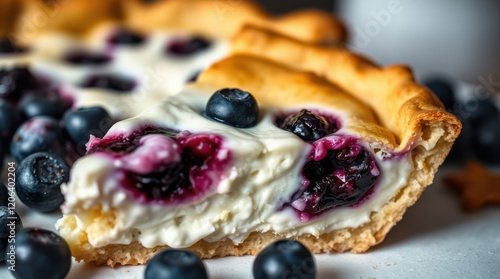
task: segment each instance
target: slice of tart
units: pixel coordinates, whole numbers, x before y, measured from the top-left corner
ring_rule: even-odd
[[[340,76],[358,78],[352,81],[352,90],[361,90],[356,95],[310,73],[297,70],[259,57],[242,55],[231,56],[215,64],[201,74],[197,82],[137,116],[117,123],[102,139],[92,138],[87,145],[87,155],[77,161],[72,169],[70,182],[62,189],[67,199],[62,209],[64,215],[56,225],[63,237],[67,240],[76,259],[99,264],[143,264],[157,251],[170,247],[191,249],[205,258],[234,255],[255,254],[268,243],[280,238],[291,238],[299,240],[315,253],[352,251],[361,252],[380,242],[431,182],[438,167],[444,160],[461,128],[460,122],[445,110],[434,95],[414,82],[407,69],[400,67],[379,68],[361,59],[344,60],[331,50],[331,59],[344,62]],[[374,102],[362,102],[358,97],[373,91],[379,92]]]

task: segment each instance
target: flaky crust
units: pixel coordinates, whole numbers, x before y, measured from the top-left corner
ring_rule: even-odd
[[[411,151],[414,168],[409,177],[408,182],[393,198],[378,211],[371,214],[370,221],[356,228],[339,229],[317,236],[305,234],[293,238],[302,242],[314,253],[351,252],[363,252],[383,240],[388,232],[402,217],[406,209],[416,201],[428,185],[432,183],[434,175],[449,151],[461,128],[460,122],[452,115],[444,111],[439,101],[427,90],[414,82],[411,76],[404,68],[392,67],[383,69],[351,53],[340,52],[336,49],[327,52],[331,60],[344,63],[337,66],[347,73],[337,73],[347,78],[358,77],[357,82],[362,84],[353,84],[351,88],[358,89],[363,88],[366,92],[370,92],[369,87],[374,86],[381,91],[377,94],[393,104],[402,104],[397,108],[385,107],[389,111],[385,116],[393,118],[402,117],[409,128],[399,127],[404,121],[384,120],[377,120],[370,111],[353,112],[359,133],[371,144],[381,143],[380,147],[403,152]],[[202,74],[197,82],[199,86],[208,85],[218,87],[236,87],[251,91],[260,103],[284,107],[294,106],[300,104],[317,104],[334,109],[338,106],[355,110],[363,110],[364,106],[358,107],[357,103],[342,102],[342,98],[337,99],[331,95],[346,94],[342,90],[313,74],[290,68],[265,59],[246,55],[235,55],[215,64]],[[65,216],[63,229],[60,233],[69,241],[73,255],[79,260],[112,266],[116,264],[144,264],[155,252],[169,247],[163,246],[147,248],[136,242],[129,245],[109,245],[98,248],[92,247],[88,242],[86,234],[77,229],[74,215]],[[204,258],[208,258],[235,255],[256,254],[269,243],[286,236],[270,232],[262,233],[254,232],[243,243],[236,245],[229,240],[214,242],[201,241],[188,248]],[[381,115],[381,110],[371,105],[381,102],[367,102],[371,109]],[[395,126],[390,129],[384,125],[393,122]],[[402,98],[403,103],[389,98]],[[303,46],[312,50],[317,50],[314,46]],[[361,93],[352,94],[360,98]],[[379,84],[374,81],[375,77],[379,79]],[[377,76],[373,77],[364,77],[372,74]]]

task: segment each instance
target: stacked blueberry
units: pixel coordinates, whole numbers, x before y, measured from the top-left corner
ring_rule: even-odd
[[[456,141],[447,159],[447,163],[461,163],[465,160],[471,158],[476,158],[488,164],[496,165],[500,164],[500,111],[495,103],[494,94],[482,88],[478,88],[471,93],[467,101],[461,101],[457,98],[452,81],[439,77],[426,80],[423,83],[436,94],[443,103],[446,109],[457,116],[461,121],[463,126],[462,131],[459,137]]]
[[[273,242],[263,249],[256,257],[253,264],[253,275],[255,279],[268,279],[295,278],[312,279],[316,278],[316,268],[314,258],[310,251],[301,243],[296,241],[284,239]],[[206,279],[208,276],[206,269],[201,259],[194,253],[186,250],[174,249],[170,249],[158,253],[149,261],[145,270],[145,279],[154,279],[158,278],[171,279],[183,278],[186,279]]]

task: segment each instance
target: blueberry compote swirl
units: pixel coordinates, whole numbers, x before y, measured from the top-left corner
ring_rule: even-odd
[[[301,220],[306,221],[315,216],[319,215],[326,210],[341,206],[355,206],[370,194],[380,173],[372,155],[366,148],[362,146],[356,138],[339,133],[341,123],[331,116],[326,116],[319,112],[304,109],[284,117],[277,117],[276,126],[293,133],[311,145],[311,151],[306,160],[301,172],[302,180],[300,189],[292,198],[288,205],[298,211]]]
[[[107,136],[103,139],[94,138],[89,141],[87,154],[101,154],[113,159],[121,185],[130,192],[138,202],[172,205],[195,201],[201,198],[223,179],[230,163],[231,158],[229,150],[223,148],[223,138],[218,135],[206,133],[195,134],[185,131],[180,132],[170,129],[146,126],[126,137],[121,135]]]

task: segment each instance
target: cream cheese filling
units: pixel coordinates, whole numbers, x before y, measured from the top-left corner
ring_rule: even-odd
[[[118,123],[111,128],[112,133],[129,134],[145,123],[189,131],[193,133],[208,132],[223,136],[226,147],[232,151],[233,163],[224,180],[211,192],[195,203],[172,206],[153,204],[139,204],[125,193],[113,168],[113,158],[96,153],[80,158],[72,169],[70,182],[62,188],[66,198],[63,208],[64,217],[55,225],[62,230],[68,217],[76,216],[77,230],[86,233],[90,244],[97,247],[113,244],[128,244],[136,240],[146,247],[164,245],[180,248],[189,246],[201,240],[212,242],[228,238],[235,243],[241,243],[252,232],[263,232],[272,231],[289,236],[305,234],[319,235],[337,229],[355,227],[369,221],[371,213],[380,209],[404,186],[413,167],[409,153],[392,159],[384,159],[382,152],[373,153],[381,174],[370,198],[353,207],[339,207],[328,211],[306,222],[302,222],[291,207],[279,208],[299,189],[301,169],[310,150],[310,146],[291,133],[277,128],[273,122],[273,108],[261,107],[262,118],[254,128],[238,129],[207,119],[201,115],[209,95],[197,93],[208,89],[191,86],[138,116]],[[355,136],[343,127],[338,133]],[[366,143],[365,148],[374,151]]]

